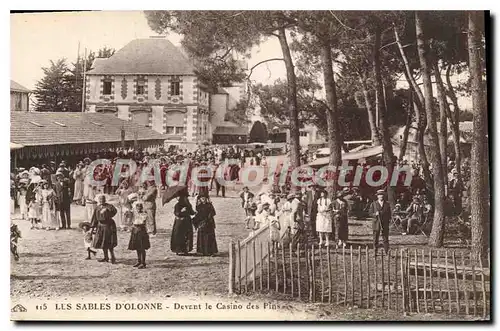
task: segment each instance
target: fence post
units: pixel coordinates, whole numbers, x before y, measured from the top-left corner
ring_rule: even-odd
[[[463,273],[462,271],[462,282],[464,294],[464,297],[466,305],[466,313],[468,316],[470,312],[469,307],[469,298],[466,281],[466,271],[465,264],[464,253],[462,250],[461,254],[462,266]]]
[[[368,246],[365,246],[365,250],[366,254],[365,259],[367,267],[367,308],[370,308],[370,290],[371,288],[370,275],[369,255],[369,251]]]
[[[328,302],[331,303],[332,303],[332,278],[331,261],[330,250],[330,246],[327,246],[326,250],[327,252],[327,257],[328,275],[328,284],[329,288],[328,292],[329,292],[328,298]]]
[[[285,295],[286,291],[286,283],[287,279],[286,274],[285,252],[285,248],[284,245],[281,245],[282,250],[282,254],[283,272],[283,292]]]
[[[230,241],[229,250],[229,279],[228,290],[229,294],[233,294],[234,270],[234,258],[233,253],[234,245],[232,240]]]
[[[439,266],[437,269],[438,274],[437,281],[438,279],[438,284],[439,298],[441,307],[441,311],[444,311],[444,307],[442,294],[441,277],[441,271]],[[438,249],[436,252],[436,258],[438,265],[440,262],[440,254],[441,250]]]
[[[294,285],[293,268],[293,254],[292,243],[290,243],[289,246],[289,255],[290,269],[291,291],[291,295],[293,298],[294,294]]]
[[[472,287],[474,303],[474,316],[477,316],[477,298],[475,282],[476,276],[475,268],[475,264],[474,257],[472,252],[471,251],[469,256],[470,258],[472,277]]]
[[[377,251],[375,248],[374,253],[374,281],[375,285],[374,290],[374,307],[377,308],[378,306],[378,288],[377,269]]]
[[[238,254],[237,252],[238,258],[238,278],[239,294],[243,293],[242,292],[242,267],[241,248],[241,244],[239,240],[238,239],[237,246]]]
[[[256,290],[256,247],[255,240],[253,240],[252,243],[252,254],[253,268],[252,275],[253,291],[255,294]]]
[[[393,252],[395,253],[394,260],[395,258],[394,265],[394,271],[395,275],[394,279],[395,297],[394,304],[396,312],[399,312],[399,288],[398,269],[398,251],[396,250]]]
[[[342,250],[343,260],[343,265],[344,283],[344,306],[347,306],[347,278],[346,265],[345,252],[345,248],[344,246]]]
[[[312,269],[313,267],[309,264],[311,264],[311,261],[310,261],[312,253],[308,249],[307,258],[309,266],[308,269],[308,281],[309,299],[310,302],[313,302],[313,286],[312,282],[313,278]]]
[[[456,251],[452,251],[452,257],[454,268],[455,286],[455,291],[457,307],[457,313],[460,313],[460,302],[459,295],[458,276],[456,261],[455,252]]]
[[[259,242],[260,250],[259,256],[260,264],[260,275],[259,279],[260,289],[261,293],[263,290],[263,280],[264,274],[263,263],[264,265],[263,256],[263,246],[262,241]]]
[[[245,244],[245,255],[244,261],[245,263],[244,268],[245,276],[244,274],[245,284],[245,293],[248,293],[248,246],[249,245]]]
[[[361,254],[361,246],[358,246],[358,275],[360,287],[360,292],[359,307],[362,308],[363,294],[363,282],[362,273]]]
[[[339,284],[340,280],[340,277],[337,278],[338,274],[339,276],[338,269],[338,256],[337,247],[335,247],[335,275],[336,283],[335,281],[336,295],[336,302],[337,306],[339,304],[340,296],[340,288]]]
[[[301,295],[301,282],[300,265],[300,254],[301,252],[300,247],[300,243],[297,243],[297,269],[298,287],[298,292],[299,300],[302,300]]]
[[[279,287],[278,272],[279,274],[278,265],[278,258],[277,260],[278,251],[276,245],[273,244],[272,247],[274,259],[274,263],[275,269],[274,267],[275,273],[275,291],[277,292],[279,291]]]
[[[354,288],[354,268],[353,257],[353,253],[352,244],[350,247],[350,269],[351,273],[350,274],[351,292],[351,307],[354,307],[354,299],[355,293]]]
[[[429,251],[429,261],[430,267],[429,265],[430,271],[430,295],[432,311],[434,314],[435,310],[434,296],[433,293],[434,293],[433,288],[433,271],[432,267],[433,261],[433,252],[431,248]]]
[[[423,248],[421,252],[422,259],[423,273],[424,287],[423,291],[424,305],[425,313],[428,313],[427,291],[427,269],[425,263],[425,251]]]
[[[415,262],[414,267],[415,281],[416,301],[416,309],[417,313],[420,313],[420,307],[419,296],[420,292],[418,278],[418,252],[416,248],[414,251]]]
[[[316,278],[315,261],[315,248],[313,244],[311,247],[311,264],[312,276],[311,280],[312,294],[312,301],[315,302],[316,300],[316,291],[315,282]]]
[[[406,300],[405,277],[404,273],[405,273],[403,258],[404,256],[403,249],[400,249],[400,266],[401,274],[402,294],[402,306],[403,314],[406,315]]]
[[[481,255],[478,255],[479,262],[479,266],[481,270],[481,280],[482,286],[483,304],[483,312],[482,317],[485,318],[486,316],[487,307],[486,296],[486,292],[485,279],[483,266],[482,257]]]
[[[385,277],[384,262],[385,250],[382,250],[381,253],[381,273],[382,291],[382,309],[385,309]]]
[[[445,265],[446,279],[446,283],[447,287],[448,297],[449,313],[452,313],[451,294],[449,282],[448,263],[448,252],[449,251],[445,250]]]
[[[323,250],[321,246],[319,246],[318,252],[319,250],[320,264],[321,283],[321,302],[324,302],[324,291],[325,287],[324,282],[324,274],[323,263],[322,250]]]
[[[267,267],[268,265],[267,272],[267,289],[269,292],[270,288],[270,283],[271,265],[271,253],[270,244],[271,243],[267,242]]]

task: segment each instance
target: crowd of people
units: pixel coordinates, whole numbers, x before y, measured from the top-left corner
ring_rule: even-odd
[[[57,168],[55,161],[28,169],[18,168],[11,173],[11,194],[13,209],[18,205],[21,219],[30,221],[32,229],[59,230],[72,228],[71,204],[84,206],[84,222],[79,224],[84,233],[84,241],[88,259],[97,252],[93,249],[102,249],[104,257],[98,260],[115,262],[114,248],[117,244],[117,231],[130,231],[129,249],[137,251],[138,261],[136,267],[145,268],[146,251],[150,248],[149,238],[157,233],[156,219],[157,197],[169,187],[165,180],[167,172],[176,164],[188,164],[190,169],[201,165],[212,167],[212,178],[200,177],[199,181],[210,181],[209,185],[198,187],[191,179],[189,170],[186,186],[174,207],[174,222],[171,241],[171,251],[184,256],[193,250],[193,233],[197,231],[196,252],[203,255],[212,255],[218,253],[215,232],[215,209],[209,198],[209,192],[215,188],[215,195],[225,197],[225,185],[214,176],[219,173],[226,180],[238,180],[241,168],[246,164],[265,165],[266,157],[258,153],[253,155],[235,146],[227,147],[209,146],[190,152],[179,150],[160,150],[152,152],[129,150],[106,151],[69,164],[62,160]],[[239,196],[246,216],[246,225],[253,236],[263,224],[269,224],[270,240],[274,245],[304,242],[309,234],[322,245],[346,247],[349,236],[348,219],[350,215],[359,217],[372,216],[373,244],[378,247],[379,238],[382,234],[384,248],[388,249],[389,223],[397,214],[402,234],[413,234],[432,217],[432,192],[420,174],[421,164],[412,161],[413,177],[410,187],[398,188],[396,205],[391,210],[384,190],[366,190],[362,187],[347,187],[339,190],[331,199],[323,188],[317,185],[310,185],[301,189],[292,188],[288,181],[283,188],[272,184],[257,195],[245,187]],[[467,195],[469,172],[467,159],[462,163],[460,180],[455,164],[449,161],[449,181],[447,187],[447,214],[452,215],[464,214],[463,197]],[[138,165],[136,173],[120,179],[118,184],[113,183],[116,161],[120,158],[134,159]],[[160,159],[161,184],[146,180],[142,181],[140,175],[150,161]],[[96,186],[89,179],[88,173],[92,160],[107,157],[111,162],[94,168],[94,179],[105,182],[104,186]],[[240,160],[221,172],[216,171],[227,159]],[[116,206],[106,202],[106,195],[116,195],[118,199]],[[196,206],[192,207],[188,198],[197,195]],[[281,175],[278,167],[276,175]]]

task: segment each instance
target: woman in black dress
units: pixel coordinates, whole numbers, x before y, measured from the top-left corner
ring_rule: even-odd
[[[112,217],[116,216],[117,210],[113,205],[106,203],[106,198],[104,194],[98,195],[98,204],[92,216],[92,228],[96,228],[96,233],[94,237],[93,244],[94,248],[103,250],[104,258],[97,260],[100,262],[109,262],[108,250],[111,256],[111,263],[115,265],[116,261],[113,248],[117,246],[117,232],[116,225]]]
[[[214,217],[216,214],[214,207],[206,195],[202,195],[198,197],[197,209],[197,213],[193,220],[193,224],[197,230],[197,253],[206,256],[218,253],[215,231],[215,224]]]
[[[195,213],[188,199],[187,195],[183,194],[178,199],[178,201],[174,207],[174,211],[175,219],[172,232],[171,239],[171,250],[178,255],[187,255],[193,248],[193,228],[192,224],[191,215],[194,215]]]

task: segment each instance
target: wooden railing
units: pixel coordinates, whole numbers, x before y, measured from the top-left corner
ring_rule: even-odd
[[[361,246],[345,248],[304,246],[306,245],[271,247],[269,241],[268,226],[262,228],[251,238],[230,247],[229,292],[241,294],[260,292],[276,292],[285,294],[290,297],[309,302],[327,302],[332,304],[363,308],[381,308],[403,313],[440,313],[463,314],[486,317],[490,315],[490,260],[480,259],[467,251],[436,249],[416,249],[408,248],[392,249],[387,253]]]

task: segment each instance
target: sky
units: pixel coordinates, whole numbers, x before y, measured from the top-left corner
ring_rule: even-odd
[[[50,66],[50,60],[65,58],[70,62],[75,62],[78,52],[78,47],[80,43],[80,53],[83,57],[85,48],[95,51],[105,46],[118,50],[135,38],[146,38],[157,35],[149,27],[142,11],[94,11],[86,12],[11,14],[11,33],[11,79],[30,89],[34,89],[36,82],[43,77],[42,67]],[[255,82],[266,84],[272,84],[277,78],[286,79],[285,64],[281,61],[271,61],[254,68],[251,79]],[[277,38],[272,37],[252,49],[251,57],[248,61],[249,68],[261,61],[271,58],[282,58],[282,52]],[[180,46],[181,36],[176,34],[170,34],[166,37],[175,45]],[[471,109],[471,99],[459,98],[459,104],[466,109]],[[398,87],[406,88],[407,84],[400,82]],[[255,116],[260,117],[257,110]]]
[[[149,27],[146,19],[141,11],[96,11],[90,12],[55,13],[11,14],[11,78],[29,89],[33,89],[37,81],[43,77],[42,67],[50,66],[50,60],[65,58],[70,62],[76,60],[80,42],[80,54],[84,55],[84,49],[95,50],[105,46],[118,50],[132,40],[138,38],[146,38],[157,35]],[[286,77],[284,64],[280,61],[274,61],[257,67],[254,71],[251,78],[257,82],[272,83],[275,79]],[[249,62],[249,67],[263,60],[274,57],[282,57],[281,49],[276,37],[266,41],[252,50]],[[172,34],[166,37],[176,45],[180,45],[181,36]]]

